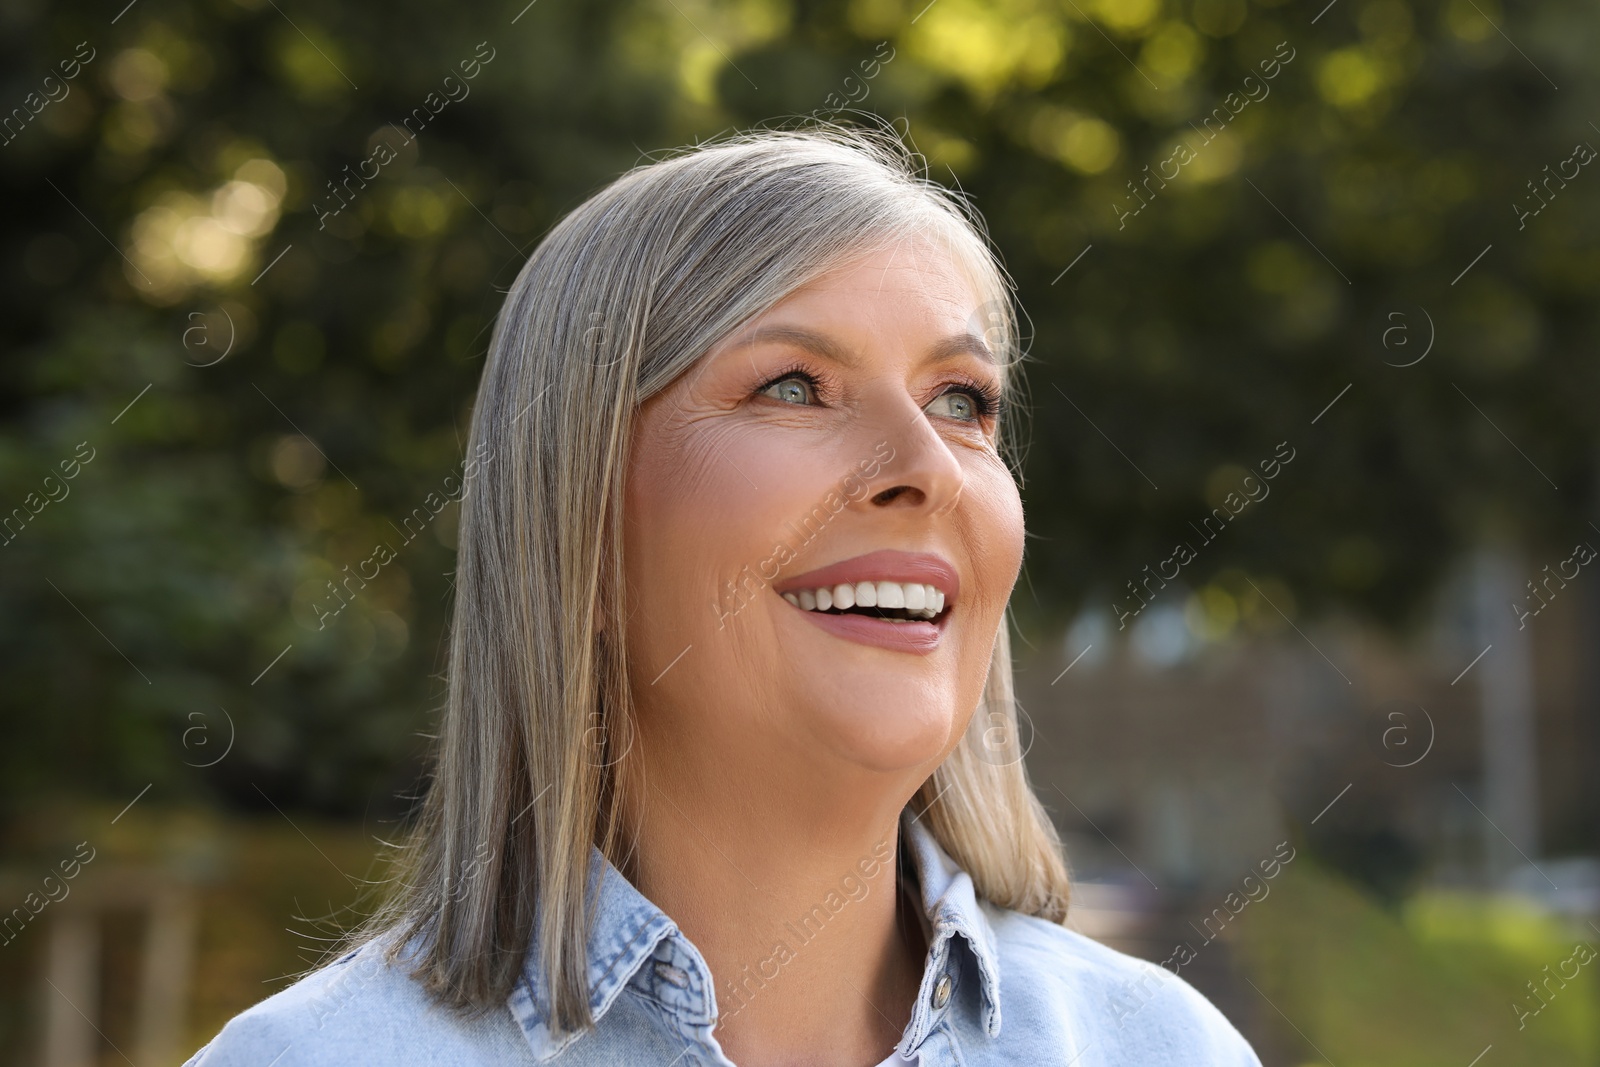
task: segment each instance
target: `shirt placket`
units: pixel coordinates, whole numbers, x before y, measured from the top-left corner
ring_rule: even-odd
[[[953,948],[956,926],[949,918],[941,917],[934,924],[934,937],[906,1036],[898,1047],[903,1054],[920,1056],[919,1067],[953,1067],[960,1062],[952,1047],[950,1018],[958,1003],[958,994],[971,976],[965,975],[966,966]]]

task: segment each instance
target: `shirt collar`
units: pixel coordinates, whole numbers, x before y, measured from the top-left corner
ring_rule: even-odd
[[[630,982],[647,984],[651,992],[664,993],[663,985],[677,993],[658,997],[703,1023],[714,1017],[714,998],[710,990],[709,969],[695,948],[668,917],[644,895],[591,843],[588,891],[595,912],[587,943],[586,985],[590,992],[589,1009],[597,1025]],[[536,1060],[543,1064],[582,1036],[582,1032],[556,1033],[551,1026],[551,996],[542,979],[538,930],[534,931],[522,970],[507,1003],[531,1047]],[[666,966],[643,966],[653,956]]]
[[[594,905],[594,923],[587,941],[586,983],[590,991],[589,1008],[597,1025],[629,984],[661,1004],[687,1025],[709,1031],[716,1021],[716,999],[709,967],[697,949],[662,910],[643,895],[593,844],[590,849],[589,892]],[[915,869],[923,907],[931,929],[922,986],[904,1044],[907,1050],[919,1047],[939,1018],[929,1008],[938,979],[947,968],[953,938],[960,934],[976,962],[982,993],[982,1023],[989,1037],[1000,1034],[999,974],[992,928],[979,906],[971,877],[950,858],[929,829],[904,810],[900,819],[901,843]],[[554,1032],[549,1025],[551,1001],[540,975],[538,934],[536,930],[508,1005],[540,1063],[549,1061],[583,1034]]]
[[[932,962],[926,967],[907,1048],[915,1048],[924,1038],[936,1020],[931,1014],[924,1017],[921,1007],[927,1003],[948,956],[949,944],[956,934],[964,938],[976,964],[982,992],[982,1020],[985,1033],[992,1038],[1000,1034],[1001,1020],[999,968],[993,931],[978,902],[975,886],[970,875],[953,861],[930,830],[907,810],[901,813],[901,836],[911,855],[918,879],[924,910],[933,927],[928,951]],[[922,1019],[925,1025],[919,1028],[917,1020]]]

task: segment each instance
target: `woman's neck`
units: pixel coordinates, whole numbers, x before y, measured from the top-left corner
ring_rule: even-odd
[[[660,782],[642,798],[634,879],[639,890],[671,917],[705,957],[714,979],[719,1019],[715,1034],[726,1056],[740,1067],[796,1067],[814,1064],[871,1067],[890,1054],[909,1021],[922,975],[926,948],[916,893],[903,901],[897,871],[900,802],[888,797],[876,804],[829,804],[820,813],[812,797],[760,818],[746,805],[710,804],[702,782],[685,795],[669,795]]]

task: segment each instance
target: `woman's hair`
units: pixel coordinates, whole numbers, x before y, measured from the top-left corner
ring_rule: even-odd
[[[466,1012],[503,1005],[519,974],[536,927],[552,1031],[592,1026],[586,977],[591,845],[628,874],[632,849],[622,815],[632,803],[621,766],[635,740],[635,711],[627,681],[622,524],[623,480],[636,411],[743,323],[843,261],[917,237],[937,242],[971,278],[984,305],[974,329],[994,348],[1009,392],[1010,366],[1021,359],[1010,286],[981,221],[961,197],[933,183],[893,132],[816,124],[803,129],[750,131],[635,167],[569,213],[542,240],[511,287],[498,318],[473,413],[462,497],[446,700],[431,781],[391,895],[343,947],[388,934],[390,960],[411,944],[412,972],[439,1001]],[[1061,923],[1068,907],[1068,875],[1056,831],[1028,784],[1019,743],[1006,618],[995,636],[982,704],[959,744],[910,802],[934,835],[992,903]]]

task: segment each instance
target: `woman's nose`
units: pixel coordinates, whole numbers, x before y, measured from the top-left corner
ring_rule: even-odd
[[[948,444],[930,422],[927,414],[909,400],[887,415],[870,431],[875,441],[886,442],[892,453],[870,480],[864,502],[878,508],[895,507],[921,509],[932,515],[941,515],[956,505],[964,483],[964,470]],[[914,414],[907,418],[908,407]]]

